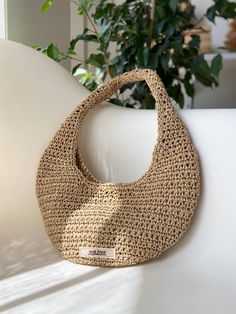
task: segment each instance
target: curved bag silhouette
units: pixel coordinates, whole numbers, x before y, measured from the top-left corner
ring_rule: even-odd
[[[158,75],[150,69],[137,69],[117,76],[94,91],[80,104],[76,108],[63,123],[52,139],[41,158],[36,179],[36,192],[46,230],[52,242],[64,258],[76,263],[106,266],[126,266],[136,264],[157,257],[163,252],[172,246],[183,236],[189,225],[200,196],[200,172],[198,155],[192,143],[186,128],[172,106],[168,95]],[[156,101],[156,108],[158,112],[158,138],[152,154],[152,161],[149,168],[143,176],[136,181],[129,183],[101,182],[93,176],[82,159],[77,143],[82,122],[88,111],[108,98],[125,84],[142,80],[146,81]]]

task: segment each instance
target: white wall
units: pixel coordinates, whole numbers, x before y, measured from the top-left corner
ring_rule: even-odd
[[[7,0],[7,25],[8,39],[30,46],[38,44],[44,47],[48,45],[52,42],[56,42],[62,51],[63,50],[67,49],[70,38],[70,1],[61,0],[55,1],[51,9],[42,14],[40,10],[45,0],[30,1],[28,0]],[[69,71],[70,67],[70,62],[67,61],[63,64]]]
[[[6,29],[5,25],[6,21],[5,20],[6,16],[5,11],[5,0],[0,0],[0,38],[1,38],[5,39],[6,37]]]
[[[216,18],[216,25],[208,21],[207,24],[211,25],[212,29],[212,48],[213,50],[219,47],[224,45],[225,37],[228,31],[229,27],[229,23],[226,21],[220,18]],[[213,4],[213,0],[192,0],[192,4],[196,6],[196,14],[198,18],[202,16],[206,13],[207,8],[208,8]],[[235,2],[235,0],[234,1],[231,2]]]
[[[236,91],[235,87],[236,67],[236,59],[235,55],[231,56],[228,60],[227,55],[224,55],[223,65],[223,69],[220,74],[219,81],[219,87],[211,89],[212,88],[207,88],[198,82],[195,84],[196,92],[193,103],[193,108],[236,108]],[[216,18],[216,25],[212,23],[208,22],[212,28],[212,48],[213,50],[221,46],[224,46],[225,37],[229,29],[229,22],[226,21],[220,18]],[[192,4],[196,5],[196,11],[197,17],[201,17],[206,11],[208,7],[212,5],[213,1],[209,0],[192,0]]]
[[[86,23],[86,18],[83,17],[76,14],[76,10],[77,6],[73,3],[71,3],[70,6],[70,30],[71,38],[73,38],[77,36],[78,34],[82,33]],[[85,60],[87,55],[87,44],[81,41],[80,40],[76,46],[76,49],[78,56],[79,59]],[[79,63],[78,62],[72,60],[71,65],[72,67]]]

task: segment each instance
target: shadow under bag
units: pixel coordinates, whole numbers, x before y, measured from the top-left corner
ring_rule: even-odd
[[[192,143],[187,130],[172,105],[164,86],[156,72],[149,69],[137,69],[120,75],[105,83],[89,95],[67,118],[56,133],[41,157],[36,180],[36,192],[46,231],[54,245],[64,258],[76,263],[106,266],[126,266],[136,264],[157,257],[163,252],[171,247],[183,236],[189,225],[200,196],[200,175],[198,155]],[[125,84],[142,80],[146,81],[156,101],[156,108],[158,112],[158,139],[154,147],[151,163],[146,173],[136,181],[129,183],[101,182],[93,176],[82,159],[78,146],[78,138],[83,120],[89,110],[111,96]]]

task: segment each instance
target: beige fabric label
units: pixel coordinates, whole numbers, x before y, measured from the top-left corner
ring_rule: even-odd
[[[110,248],[92,247],[79,247],[79,253],[81,257],[90,258],[102,258],[115,259],[115,248]]]

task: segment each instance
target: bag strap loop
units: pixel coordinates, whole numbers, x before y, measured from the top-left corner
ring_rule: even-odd
[[[123,86],[126,84],[139,81],[145,80],[156,102],[156,110],[160,104],[164,105],[167,103],[163,99],[169,98],[164,86],[160,78],[154,70],[148,69],[134,69],[136,70],[129,71],[115,77],[109,81],[104,83],[103,85],[92,92],[81,104],[77,106],[76,111],[80,111],[83,107],[87,107],[88,110],[95,105],[104,101],[109,98],[115,93]]]

